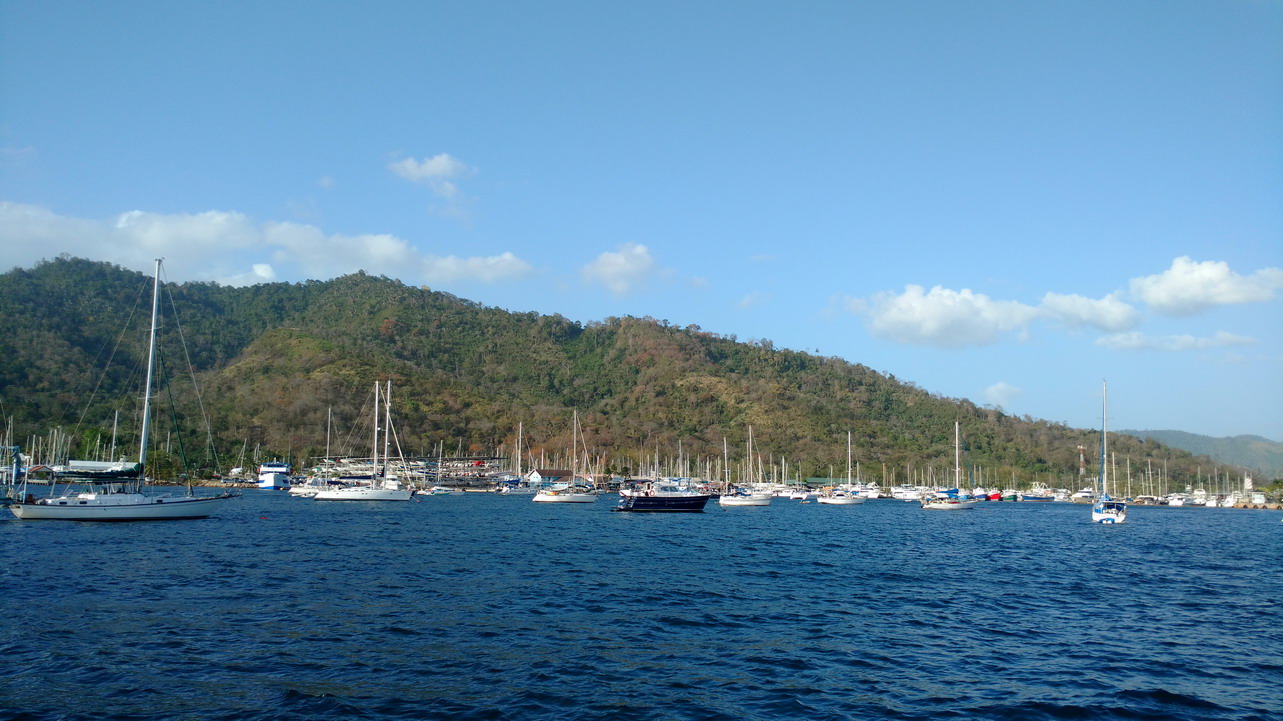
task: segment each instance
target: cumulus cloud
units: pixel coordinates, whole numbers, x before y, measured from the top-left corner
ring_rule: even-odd
[[[478,282],[489,283],[523,277],[533,272],[533,266],[509,252],[487,257],[464,257],[424,253],[405,240],[389,234],[331,235],[312,225],[286,222],[259,223],[240,213],[219,211],[170,215],[131,211],[106,221],[62,217],[38,206],[0,202],[0,261],[9,266],[31,266],[37,261],[63,254],[104,260],[141,271],[149,271],[154,257],[167,257],[169,271],[182,279],[215,281],[230,285],[245,285],[275,280],[282,275],[325,279],[361,270],[410,282],[455,283]]]
[[[1040,308],[1044,317],[1053,319],[1071,328],[1088,326],[1107,331],[1122,331],[1132,328],[1139,322],[1140,314],[1134,307],[1120,300],[1118,292],[1111,294],[1102,299],[1097,300],[1074,294],[1066,295],[1049,292],[1044,295]]]
[[[1253,338],[1232,334],[1222,330],[1210,337],[1201,338],[1190,335],[1153,336],[1138,332],[1117,333],[1099,338],[1095,345],[1115,350],[1139,350],[1182,351],[1252,344],[1256,342]]]
[[[871,332],[875,335],[895,342],[951,348],[994,343],[1006,333],[1026,327],[1039,313],[1038,309],[1015,301],[999,301],[966,289],[956,291],[937,286],[928,291],[917,285],[907,285],[903,293],[884,292],[876,294],[862,306]]]
[[[445,152],[431,157],[427,157],[420,161],[410,157],[390,162],[388,168],[396,175],[410,181],[427,185],[433,193],[448,200],[454,200],[460,192],[453,179],[469,174],[474,170]]]
[[[989,386],[985,389],[983,395],[987,403],[1001,408],[1005,407],[1014,399],[1018,397],[1022,394],[1022,389],[1001,381]]]
[[[1269,301],[1283,286],[1283,270],[1276,268],[1264,268],[1248,276],[1236,274],[1224,261],[1210,261],[1196,262],[1187,256],[1175,258],[1170,268],[1162,273],[1134,279],[1130,282],[1131,292],[1156,312],[1171,316],[1189,316],[1214,306]]]
[[[626,243],[616,251],[603,253],[581,269],[581,278],[588,283],[598,283],[605,286],[612,294],[619,296],[625,295],[638,288],[644,286],[647,280],[655,271],[655,263],[647,247],[639,244]]]

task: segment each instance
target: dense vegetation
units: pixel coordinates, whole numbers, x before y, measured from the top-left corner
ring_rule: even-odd
[[[241,458],[245,448],[263,458],[306,459],[324,453],[328,435],[334,453],[368,453],[370,431],[361,429],[375,381],[391,379],[399,444],[407,454],[430,454],[440,444],[447,454],[513,452],[520,422],[527,453],[566,454],[570,448],[572,408],[578,411],[588,450],[616,472],[634,470],[645,456],[721,459],[724,438],[738,459],[750,425],[762,456],[787,459],[807,476],[844,472],[848,429],[866,475],[901,482],[929,467],[939,474],[952,466],[953,422],[959,419],[971,461],[995,484],[1042,482],[1076,485],[1081,445],[1089,467],[1098,448],[1097,431],[1010,415],[960,399],[944,398],[855,363],[774,348],[769,341],[741,342],[693,327],[678,328],[647,318],[612,318],[584,325],[562,317],[505,311],[359,272],[329,281],[234,288],[202,283],[162,284],[162,374],[177,381],[194,375],[196,383],[168,383],[158,397],[160,407],[185,409],[177,426],[157,420],[163,459],[182,454],[199,467],[224,470]],[[0,358],[0,412],[12,420],[14,441],[26,445],[60,427],[73,441],[68,453],[81,457],[108,444],[116,412],[120,413],[119,445],[128,447],[145,357],[150,278],[109,264],[64,257],[0,276],[5,352]],[[1149,440],[1120,436],[1111,444],[1121,464],[1167,468],[1174,489],[1193,482],[1212,462]],[[202,406],[212,435],[201,428]]]

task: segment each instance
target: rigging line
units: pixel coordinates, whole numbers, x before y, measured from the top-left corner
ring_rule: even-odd
[[[99,376],[94,388],[84,406],[80,417],[75,425],[74,432],[79,435],[80,428],[83,424],[86,416],[93,404],[115,357],[132,323],[133,318],[144,294],[150,284],[150,280],[140,287],[134,303],[107,358],[106,362],[101,364],[102,371]],[[100,348],[99,352],[94,361],[96,365],[101,358],[103,349]]]
[[[161,272],[165,279],[165,291],[172,311],[171,315],[177,331],[188,373],[191,380],[199,411],[206,435],[208,449],[213,458],[214,468],[218,469],[217,451],[212,434],[212,425],[204,407],[202,394],[199,385],[196,381],[195,371],[187,345],[172,290],[169,286],[166,271],[162,263]]]

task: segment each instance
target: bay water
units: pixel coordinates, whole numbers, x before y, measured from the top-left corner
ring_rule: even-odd
[[[721,509],[713,500],[703,514],[612,514],[613,495],[592,504],[534,504],[530,496],[475,494],[429,497],[407,503],[328,503],[254,489],[207,520],[109,524],[0,519],[0,719],[579,719],[1283,719],[1283,511],[1133,507],[1129,522],[1116,528],[1091,525],[1085,504],[990,503],[961,512],[924,511],[916,504],[880,499],[854,507],[776,500],[770,507]]]

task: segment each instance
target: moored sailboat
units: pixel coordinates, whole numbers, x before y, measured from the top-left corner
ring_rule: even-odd
[[[36,498],[25,490],[10,505],[11,510],[19,519],[40,520],[122,521],[147,520],[172,520],[206,518],[229,500],[240,495],[230,492],[209,496],[192,495],[176,496],[171,494],[151,495],[143,492],[146,482],[145,470],[150,436],[150,404],[156,352],[156,337],[161,260],[157,258],[155,267],[147,368],[144,386],[141,439],[136,474],[131,478],[101,474],[67,478],[72,488],[62,495]],[[74,464],[68,464],[70,473],[75,473]]]
[[[1108,460],[1107,423],[1107,386],[1102,381],[1103,399],[1102,427],[1101,438],[1101,464],[1099,477],[1100,489],[1100,494],[1092,509],[1091,517],[1092,523],[1103,524],[1119,524],[1126,522],[1128,509],[1125,501],[1112,498],[1109,494],[1108,479],[1109,464]]]
[[[374,428],[373,461],[374,476],[369,483],[322,490],[312,495],[314,500],[323,501],[407,501],[411,500],[413,493],[412,489],[401,487],[399,481],[389,476],[389,466],[388,457],[390,446],[391,418],[390,405],[390,379],[384,394],[384,411],[383,440],[384,448],[381,468],[379,461],[379,385],[376,381],[374,388],[374,409],[373,420]]]
[[[937,494],[936,497],[921,499],[922,509],[933,510],[961,510],[973,508],[978,502],[974,499],[961,499],[955,495],[951,496]],[[961,469],[960,462],[960,432],[959,423],[955,420],[955,489],[960,488],[960,473]]]
[[[848,430],[847,457],[847,474],[845,488],[839,488],[831,489],[818,497],[818,503],[832,505],[856,505],[863,504],[866,498],[853,490],[851,470],[851,432]]]

